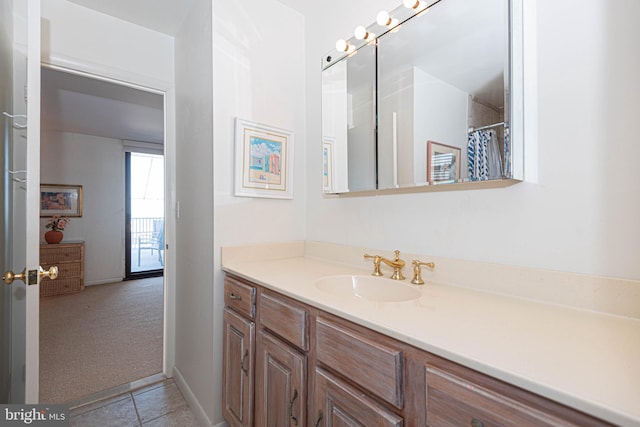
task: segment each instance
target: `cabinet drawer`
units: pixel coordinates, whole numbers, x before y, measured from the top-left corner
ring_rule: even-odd
[[[79,245],[75,245],[71,246],[65,246],[41,247],[40,252],[40,264],[54,264],[58,262],[71,261],[79,261],[82,256],[82,247]]]
[[[42,266],[44,270],[48,270],[52,266],[58,266],[58,279],[73,277],[81,277],[82,268],[82,264],[79,262],[66,262],[68,263],[48,264],[43,264]],[[51,279],[45,278],[42,281]]]
[[[82,289],[82,279],[78,277],[76,278],[59,278],[55,280],[43,280],[40,284],[40,296],[42,297],[80,292]]]
[[[315,375],[315,406],[314,417],[316,426],[355,426],[403,427],[403,418],[390,411],[381,405],[320,368],[316,368]]]
[[[592,424],[582,417],[577,423],[552,415],[541,410],[512,399],[506,395],[500,394],[434,366],[427,365],[426,371],[427,393],[427,426],[466,426],[481,427],[504,426],[524,427],[557,426],[583,426],[600,424]],[[566,407],[568,416],[571,411]]]
[[[225,289],[224,296],[226,306],[231,308],[249,318],[254,319],[255,317],[256,303],[256,288],[241,282],[231,277],[225,277]]]
[[[282,338],[301,349],[306,351],[309,349],[308,336],[308,311],[301,306],[277,296],[267,293],[262,293],[259,301],[260,321],[263,326]]]
[[[366,390],[374,394],[400,409],[403,407],[403,352],[400,350],[366,337],[325,319],[318,318],[316,322],[316,339],[317,359],[321,362],[348,378]]]

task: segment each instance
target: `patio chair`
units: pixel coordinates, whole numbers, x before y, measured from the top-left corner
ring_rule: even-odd
[[[141,234],[138,238],[138,267],[140,266],[141,254],[141,250],[150,250],[152,256],[155,250],[158,252],[158,260],[161,266],[164,266],[163,260],[164,240],[164,221],[160,220],[154,220],[153,227],[154,231]]]

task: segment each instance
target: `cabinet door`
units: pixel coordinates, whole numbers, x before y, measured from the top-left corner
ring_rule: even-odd
[[[385,427],[403,427],[403,418],[386,408],[368,397],[320,368],[316,368],[315,375],[315,410],[312,414],[314,427],[327,426],[335,427],[339,426],[352,427],[372,426]]]
[[[291,346],[261,330],[257,339],[256,392],[256,426],[278,427],[289,426],[306,426],[306,357],[298,352]]]
[[[255,324],[230,310],[224,309],[223,338],[224,343],[223,354],[223,390],[222,394],[223,404],[223,416],[232,427],[248,427],[253,425],[253,391]]]

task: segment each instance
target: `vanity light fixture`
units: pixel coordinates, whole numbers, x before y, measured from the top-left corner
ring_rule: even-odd
[[[403,0],[403,3],[405,7],[409,9],[413,9],[414,11],[418,12],[426,8],[426,4],[424,0]]]
[[[351,45],[343,39],[338,39],[335,46],[339,52],[351,53],[355,51],[355,46]]]
[[[389,28],[391,28],[397,25],[399,21],[398,20],[391,17],[388,12],[383,10],[378,13],[376,21],[380,26],[385,26]]]
[[[364,26],[359,26],[355,28],[354,33],[354,37],[359,40],[366,40],[364,41],[369,42],[374,39],[375,39],[375,34],[368,32]]]

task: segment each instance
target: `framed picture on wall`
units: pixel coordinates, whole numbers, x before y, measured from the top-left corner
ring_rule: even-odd
[[[83,189],[81,185],[42,184],[40,186],[40,217],[50,217],[57,215],[68,217],[82,217],[82,207]]]
[[[293,199],[293,132],[253,122],[236,117],[235,126],[235,196]]]
[[[432,141],[428,141],[427,150],[427,180],[429,184],[436,184],[453,183],[459,181],[461,172],[461,148],[447,145]]]

